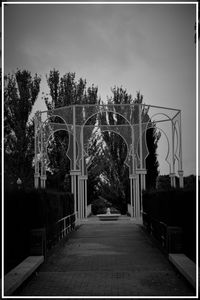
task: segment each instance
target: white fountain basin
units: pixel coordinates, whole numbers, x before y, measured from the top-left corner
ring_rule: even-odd
[[[118,220],[118,219],[120,216],[120,214],[99,214],[96,216],[100,219],[98,220],[105,221],[109,221]]]

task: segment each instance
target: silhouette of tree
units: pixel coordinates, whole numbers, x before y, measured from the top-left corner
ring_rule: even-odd
[[[49,95],[45,95],[43,98],[49,111],[55,108],[67,106],[77,104],[97,104],[99,100],[97,94],[99,89],[93,85],[87,88],[86,85],[86,80],[81,78],[76,82],[76,74],[71,72],[65,74],[61,77],[58,70],[53,69],[46,77],[50,92]],[[68,134],[65,132],[59,131],[54,134],[49,145],[49,149],[48,154],[50,162],[49,167],[51,169],[52,175],[48,177],[52,177],[52,182],[57,177],[59,178],[58,182],[61,182],[62,187],[64,180],[66,174],[70,172],[70,167],[69,160],[66,155],[66,151],[68,146],[69,138]],[[60,122],[60,118],[59,120],[55,118],[53,122]],[[91,124],[96,122],[94,118],[90,122]],[[82,116],[77,116],[77,120],[79,117],[83,118],[83,114]]]
[[[103,173],[105,179],[106,185],[104,185],[103,196],[104,196],[115,205],[122,210],[125,209],[125,205],[127,201],[130,197],[129,176],[129,172],[127,167],[124,163],[126,158],[127,152],[127,145],[121,137],[115,133],[111,132],[103,132],[102,134],[104,142],[105,142],[107,151],[107,155],[109,163],[109,169]],[[146,133],[147,146],[149,151],[149,154],[146,160],[147,176],[147,188],[156,188],[156,179],[158,175],[158,164],[156,151],[159,138],[159,134],[157,134],[155,124],[152,124],[150,119],[148,115],[146,117],[146,121],[150,121],[152,128],[148,129]],[[117,87],[112,88],[113,96],[109,99],[108,103],[110,104],[137,104],[137,103],[141,104],[143,100],[143,96],[138,91],[134,100],[131,95],[127,93],[125,89]],[[104,118],[104,123],[106,119],[108,125],[114,125],[125,124],[125,119],[121,115],[108,112],[108,118]],[[132,120],[135,124],[139,124],[138,113],[138,106],[135,105],[134,111],[132,115]]]
[[[88,188],[89,202],[100,194],[109,200],[114,199],[116,208],[125,206],[126,203],[130,196],[129,175],[128,167],[124,164],[127,154],[127,146],[122,137],[111,131],[102,132],[100,130],[94,133],[89,142],[89,158],[88,177],[89,175]],[[68,73],[61,77],[58,70],[52,70],[47,77],[48,86],[49,85],[51,100],[49,100],[49,96],[44,99],[49,110],[57,107],[61,107],[76,104],[99,104],[100,100],[97,95],[98,89],[93,86],[86,89],[86,80],[80,79],[76,82],[75,73]],[[64,161],[66,150],[66,145],[68,145],[68,135],[64,137],[63,133],[57,132],[54,136],[50,146],[49,156],[51,162],[50,167],[55,176],[60,173],[62,178],[60,181],[64,181],[65,174],[68,173],[70,168],[68,160]],[[158,138],[155,127],[147,131],[147,144],[149,148],[149,155],[147,161],[147,179],[148,187],[155,187],[156,178],[158,174],[158,165],[156,151]],[[113,95],[108,101],[108,105],[138,103],[142,103],[144,97],[138,91],[135,100],[124,88],[114,87],[112,90]],[[98,124],[107,125],[117,125],[126,123],[125,119],[119,114],[114,114],[110,112],[103,112],[98,119]],[[131,117],[138,123],[138,106],[135,106],[134,115]],[[96,115],[95,118],[90,119],[87,124],[94,124],[97,120]]]
[[[32,164],[34,153],[34,130],[33,121],[28,121],[34,104],[38,96],[40,88],[40,78],[36,73],[33,78],[28,70],[18,70],[13,74],[9,74],[5,76],[4,83],[5,86],[4,91],[4,132],[5,162],[5,180],[7,184],[15,183],[19,176],[24,183],[29,181],[32,176]]]
[[[146,180],[146,188],[149,189],[155,189],[156,187],[156,181],[159,174],[159,173],[158,169],[159,165],[157,158],[157,151],[156,153],[158,141],[161,135],[156,132],[156,126],[157,125],[153,124],[153,127],[148,129],[146,133],[146,140],[149,153],[146,159],[146,167],[147,171]]]

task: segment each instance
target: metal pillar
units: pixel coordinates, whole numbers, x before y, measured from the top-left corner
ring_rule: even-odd
[[[35,173],[34,176],[34,186],[37,190],[39,187],[39,181],[40,177],[39,173]]]
[[[175,188],[176,186],[176,180],[175,176],[176,174],[175,173],[171,173],[169,174],[170,178],[171,187]]]
[[[46,188],[46,176],[45,175],[41,175],[41,188],[44,189]]]
[[[134,199],[133,194],[133,180],[132,175],[129,176],[130,180],[130,200],[131,204],[130,202],[131,210],[131,218],[133,218],[133,197]]]
[[[131,129],[131,135],[132,141],[131,146],[132,166],[132,174],[129,176],[130,180],[130,186],[131,192],[130,190],[131,194],[130,192],[131,198],[131,218],[133,218],[135,213],[135,209],[136,205],[135,200],[135,189],[134,182],[135,174],[133,174],[135,171],[134,156],[135,158],[134,149],[134,126],[132,126]]]
[[[72,185],[74,197],[74,208],[75,218],[78,218],[79,220],[79,214],[80,213],[76,214],[78,210],[79,213],[80,207],[79,202],[77,205],[77,192],[79,193],[79,180],[78,183],[78,187],[77,187],[77,176],[81,173],[78,171],[77,173],[76,166],[76,107],[77,106],[73,105],[73,163],[72,161],[73,168],[70,173],[70,174],[72,177]],[[77,190],[77,188],[78,188],[78,191]]]
[[[42,125],[40,130],[41,138],[41,175],[40,179],[41,183],[41,188],[44,189],[46,188],[46,168],[44,156],[44,136],[43,127]]]
[[[146,178],[147,170],[143,168],[143,155],[142,138],[142,108],[140,103],[139,108],[139,141],[140,159],[140,168],[141,169],[137,170],[138,178],[137,180],[139,185],[139,177],[140,179],[140,186],[138,187],[139,191],[139,196],[138,196],[140,199],[141,205],[140,209],[142,209],[142,191],[146,189]]]
[[[135,218],[139,218],[140,216],[140,205],[139,186],[139,175],[136,174],[135,158],[134,147],[134,141],[135,143],[134,136],[134,126],[132,126],[132,153],[131,151],[132,159],[132,172],[133,172],[129,177],[131,181],[131,185],[130,183],[131,189],[131,213],[132,211],[132,206],[133,208],[133,212],[131,215],[131,217]],[[140,149],[142,150],[141,146]],[[141,120],[140,121],[141,123]],[[141,157],[142,159],[142,156]]]
[[[139,180],[139,176],[138,174],[134,174],[129,176],[130,180],[131,204],[131,218],[140,218],[141,213],[140,212],[141,209],[140,204],[140,193]]]
[[[41,118],[39,113],[38,111],[35,115],[34,122],[34,132],[35,130],[34,137],[34,145],[35,157],[35,162],[34,160],[35,167],[34,182],[34,186],[37,190],[39,187],[39,183],[40,177],[39,168],[38,151],[38,130],[40,126],[40,120]]]
[[[79,197],[80,213],[80,219],[84,219],[87,218],[87,182],[88,176],[86,175],[80,175],[78,181],[79,179]]]
[[[79,190],[78,201],[80,209],[79,216],[80,216],[80,220],[87,218],[87,181],[88,177],[89,176],[85,175],[86,171],[85,164],[84,150],[84,146],[83,131],[84,127],[82,124],[81,129],[80,135],[81,149],[81,173],[78,179],[79,183]]]
[[[136,174],[136,208],[137,206],[136,214],[136,218],[140,218],[141,214],[141,210],[140,199],[140,195],[139,180],[139,176],[140,175]]]
[[[182,164],[182,137],[181,122],[181,113],[180,111],[180,116],[179,123],[180,121],[179,127],[180,139],[179,144],[180,142],[179,147],[179,172],[178,170],[179,178],[179,184],[180,188],[184,188],[184,180],[183,175],[184,173],[182,167],[183,167]]]
[[[88,177],[86,175],[87,179],[86,177],[84,181],[85,189],[85,195],[84,193],[85,199],[85,218],[87,218],[87,181]]]
[[[82,205],[82,198],[81,200],[82,196],[82,186],[80,178],[80,176],[78,176],[78,213],[77,213],[79,221],[82,219],[82,208],[81,203]]]
[[[143,158],[142,143],[142,131],[141,116],[142,112],[141,105],[140,103],[139,108],[139,151],[140,165],[140,169],[143,169]]]
[[[80,208],[79,203],[77,206],[77,200],[79,193],[79,185],[77,185],[77,183],[79,184],[79,181],[77,180],[78,176],[79,178],[80,172],[79,170],[71,170],[70,173],[71,177],[72,193],[74,196],[74,213],[78,213],[76,212],[79,211]]]
[[[147,170],[145,169],[139,169],[135,171],[138,176],[137,178],[138,184],[139,193],[138,191],[139,196],[137,197],[139,197],[140,205],[140,214],[143,209],[142,204],[142,191],[145,190],[146,190],[146,178]]]
[[[180,188],[184,188],[184,184],[183,173],[185,173],[181,170],[178,171],[179,177],[179,186]]]
[[[137,198],[137,194],[136,179],[137,179],[136,175],[133,175],[133,195],[134,211],[134,215],[133,213],[134,218],[137,218],[138,206]]]
[[[175,160],[174,145],[174,136],[175,130],[173,120],[171,121],[172,131],[172,159],[171,157],[172,161],[172,173],[169,174],[171,181],[171,187],[175,187],[174,188],[176,187],[175,172]]]
[[[141,190],[146,190],[146,178],[147,170],[145,169],[141,169],[137,170],[137,172],[140,176],[141,180]]]

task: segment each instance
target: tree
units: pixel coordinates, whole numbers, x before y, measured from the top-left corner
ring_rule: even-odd
[[[86,85],[87,84],[86,80],[81,78],[76,82],[76,74],[72,72],[68,72],[61,77],[58,70],[54,69],[50,71],[49,75],[46,75],[47,82],[49,87],[50,93],[44,97],[44,99],[48,109],[49,110],[60,107],[67,106],[75,104],[98,104],[98,99],[97,94],[99,89],[93,85],[87,88]],[[49,96],[51,97],[49,102]]]
[[[157,158],[157,148],[158,142],[160,138],[160,133],[158,132],[157,134],[156,125],[154,122],[152,122],[148,114],[144,114],[144,111],[142,111],[143,118],[143,122],[144,122],[148,123],[150,128],[146,130],[146,137],[145,135],[148,151],[149,153],[146,159],[146,167],[147,171],[146,180],[146,188],[149,189],[153,188],[154,190],[156,187],[156,180],[158,176],[159,172],[158,171],[159,164]],[[143,95],[139,94],[141,93],[139,92],[136,93],[136,98],[134,99],[134,103],[137,103],[142,104],[143,100]],[[138,112],[136,109],[136,114],[134,118],[138,124]]]
[[[156,153],[158,141],[160,137],[160,135],[156,130],[156,126],[153,122],[153,124],[151,128],[147,130],[146,135],[146,140],[149,153],[146,159],[146,167],[147,171],[146,180],[146,188],[149,189],[155,189],[156,187],[156,181],[159,174],[159,173],[158,169],[159,165],[157,158],[157,151]]]
[[[101,164],[105,168],[100,172],[104,179],[101,188],[102,195],[110,201],[118,208],[124,209],[128,199],[130,198],[129,175],[129,171],[127,167],[124,163],[127,155],[127,145],[121,136],[111,131],[101,133],[104,143],[104,152],[107,152],[106,156],[103,156],[104,164],[102,161]],[[156,184],[156,180],[158,173],[158,164],[156,151],[159,138],[159,136],[156,132],[156,126],[151,121],[148,115],[146,115],[144,120],[150,122],[152,128],[148,129],[146,133],[147,144],[149,152],[146,162],[147,172],[147,188],[155,188]],[[115,104],[142,104],[143,96],[138,91],[134,100],[131,95],[127,93],[125,89],[117,87],[112,88],[113,95],[107,103],[115,109]],[[126,124],[126,120],[120,115],[116,113],[108,112],[107,116],[106,118],[105,114],[101,116],[101,124],[114,125]],[[135,105],[134,112],[129,117],[131,118],[131,122],[137,124],[139,123],[139,107]]]
[[[113,174],[110,178],[110,190],[111,194],[109,200],[113,199],[115,203],[112,203],[119,209],[121,209],[122,213],[126,211],[126,204],[130,197],[129,174],[128,167],[124,164],[127,154],[127,150],[128,152],[127,146],[125,142],[121,136],[114,133],[109,133],[104,134],[104,139],[109,149],[112,163],[111,168]],[[130,104],[134,102],[132,96],[128,94],[126,90],[121,87],[115,87],[111,89],[113,96],[109,99],[109,103],[118,104]],[[126,124],[125,119],[121,115],[117,114],[109,113],[109,117],[108,119],[110,125],[115,125]]]
[[[89,201],[101,194],[103,196],[113,200],[116,207],[124,207],[130,196],[129,177],[129,172],[128,167],[124,164],[127,154],[127,145],[121,136],[111,131],[101,132],[100,126],[97,131],[93,131],[89,144],[89,158],[88,175],[89,179],[88,184],[89,193],[87,194],[92,197]],[[49,96],[44,98],[49,111],[54,108],[77,104],[99,104],[100,100],[97,94],[98,88],[93,86],[86,89],[86,81],[81,78],[76,82],[75,73],[67,73],[61,77],[59,71],[53,69],[46,78],[49,86],[51,99],[49,101]],[[64,137],[61,133],[57,132],[54,137],[50,145],[49,157],[51,162],[50,167],[53,172],[54,179],[57,173],[62,174],[62,181],[64,181],[65,174],[69,172],[69,161],[64,164],[63,159],[66,153],[66,146],[68,143],[68,135]],[[149,155],[147,161],[147,166],[148,170],[147,177],[148,186],[155,186],[155,181],[158,173],[157,169],[158,165],[156,153],[158,138],[156,134],[156,128],[155,126],[147,131],[147,144],[149,147]],[[123,88],[114,87],[112,90],[113,95],[108,101],[108,105],[113,107],[117,104],[121,104],[142,103],[143,97],[138,91],[135,99]],[[86,124],[94,125],[95,123],[101,125],[113,125],[126,124],[126,121],[120,114],[108,112],[103,112],[98,117],[98,121],[96,116],[88,120]],[[131,120],[138,124],[138,106],[135,106],[134,113],[131,113]],[[77,119],[86,121],[84,115],[80,115]]]
[[[103,143],[102,138],[100,133],[96,132],[94,132],[90,140],[89,147],[88,155],[89,159],[88,168],[88,203],[92,202],[100,196],[102,192],[104,184],[105,184],[105,178],[102,182],[102,177],[106,175],[104,173],[105,171],[107,166],[109,166],[109,161],[108,154],[106,150],[103,146]]]
[[[41,79],[36,73],[33,78],[28,70],[18,70],[13,74],[9,74],[5,76],[4,83],[5,86],[4,91],[4,127],[5,171],[5,183],[9,185],[16,182],[17,178],[21,178],[22,182],[26,184],[32,176],[32,167],[34,152],[34,128],[33,121],[29,120],[30,115],[34,104],[38,96],[40,89],[40,83]]]
[[[93,162],[90,167],[95,172],[91,174],[98,174],[96,180],[99,183],[96,185],[99,194],[107,199],[112,202],[115,207],[122,210],[122,211],[126,210],[126,199],[129,198],[130,188],[129,189],[128,167],[124,164],[127,154],[127,146],[122,137],[111,130],[107,131],[102,131],[100,126],[100,136],[97,136],[96,148],[92,155],[93,159]],[[130,103],[132,99],[131,95],[128,95],[126,91],[121,88],[114,87],[112,90],[113,94],[112,98],[108,100],[108,105],[114,109],[114,105],[124,103]],[[99,120],[99,125],[114,125],[125,124],[126,122],[124,118],[118,114],[110,112],[104,112],[100,114]]]
[[[65,74],[61,77],[58,70],[53,69],[46,77],[50,92],[48,96],[43,97],[49,111],[55,108],[67,106],[75,104],[97,104],[99,100],[97,94],[99,89],[93,85],[87,88],[86,84],[86,80],[81,78],[76,82],[76,74],[71,72]],[[70,167],[69,160],[66,156],[66,151],[68,144],[69,138],[68,134],[58,131],[54,135],[49,144],[49,149],[48,154],[50,162],[49,167],[52,173],[52,181],[59,177],[59,181],[63,183],[65,175],[69,173]],[[96,118],[92,118],[87,124],[93,124],[96,122]],[[53,118],[53,122],[61,122],[61,120],[57,118]],[[79,115],[76,119],[84,119],[84,115]]]

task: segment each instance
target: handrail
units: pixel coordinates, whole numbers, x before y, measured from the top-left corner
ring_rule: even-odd
[[[57,236],[58,240],[60,240],[64,237],[70,232],[75,229],[76,219],[77,212],[75,212],[75,213],[68,215],[62,218],[56,222],[56,225],[58,225],[57,230]],[[72,220],[72,217],[74,217],[74,220]],[[69,221],[66,220],[69,219]]]
[[[68,215],[62,218],[55,223],[57,223],[61,222],[61,221],[71,217],[72,216],[77,214],[77,212],[74,213],[70,215]]]
[[[147,213],[143,211],[142,213],[143,217],[143,223],[148,231],[158,240],[160,240],[161,244],[164,249],[166,249],[167,245],[167,224],[151,216]]]

